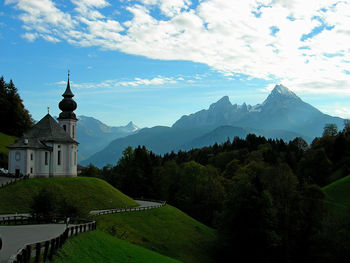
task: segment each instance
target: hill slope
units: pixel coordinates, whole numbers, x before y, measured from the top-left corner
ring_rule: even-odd
[[[129,243],[113,237],[107,233],[96,230],[98,231],[87,232],[68,239],[67,243],[64,244],[63,248],[59,250],[58,255],[55,256],[53,262],[76,263],[76,262],[93,263],[97,262],[112,263],[118,262],[121,263],[128,262],[151,263],[157,262],[158,263],[174,263],[179,262],[175,260],[152,251]]]
[[[31,203],[33,198],[41,189],[45,188],[52,192],[56,193],[58,197],[63,197],[71,203],[78,207],[83,213],[87,213],[91,210],[124,207],[131,207],[139,205],[130,198],[119,191],[101,179],[84,177],[76,177],[74,178],[36,178],[27,180],[23,180],[0,189],[0,214],[13,213],[22,213],[29,212]]]
[[[98,229],[106,232],[114,236],[127,241],[155,251],[164,255],[186,262],[213,262],[212,257],[213,247],[216,241],[216,231],[200,223],[174,207],[167,205],[161,208],[143,211],[100,216],[96,217]]]
[[[340,206],[349,207],[350,207],[350,175],[349,175],[334,182],[324,187],[323,189],[326,194],[326,200],[329,202],[334,203]]]
[[[14,143],[16,139],[16,137],[7,135],[3,133],[0,132],[0,153],[8,154],[8,149],[6,147]]]
[[[204,134],[209,131],[207,128],[189,129],[178,129],[162,126],[158,126],[151,128],[144,128],[137,133],[126,137],[117,139],[113,141],[105,148],[101,151],[96,153],[89,158],[81,162],[82,165],[88,165],[90,162],[99,167],[101,167],[107,164],[111,164],[115,165],[121,156],[124,149],[129,146],[136,147],[139,145],[143,145],[157,154],[163,154],[167,152],[180,150],[182,145],[186,145],[186,143]]]

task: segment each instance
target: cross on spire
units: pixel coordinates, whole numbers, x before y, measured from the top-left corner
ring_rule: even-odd
[[[68,80],[70,76],[70,70],[68,68]]]
[[[47,107],[48,115],[50,112],[50,107]]]

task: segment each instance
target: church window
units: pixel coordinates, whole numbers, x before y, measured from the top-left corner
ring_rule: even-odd
[[[75,150],[74,155],[74,165],[78,164],[77,163],[77,153]]]
[[[33,161],[33,153],[31,153],[30,156],[30,160]]]
[[[59,149],[58,154],[57,164],[60,165],[61,165],[61,152]]]
[[[15,155],[15,159],[16,161],[20,161],[21,157],[20,152],[16,152]]]
[[[48,152],[45,152],[45,165],[48,165]]]
[[[63,128],[66,132],[66,125],[63,125]]]
[[[30,172],[32,175],[33,171],[33,167],[30,168]]]
[[[75,126],[73,124],[72,129],[72,138],[76,137],[75,136]]]

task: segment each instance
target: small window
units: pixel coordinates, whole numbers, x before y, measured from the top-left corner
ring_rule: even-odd
[[[60,165],[61,165],[61,152],[59,149],[58,154],[57,164]]]
[[[32,175],[33,171],[33,167],[30,168],[30,172]]]
[[[59,145],[56,147],[61,148],[61,146]]]
[[[75,150],[74,155],[74,165],[78,164],[77,163],[77,153]]]
[[[15,155],[15,159],[16,161],[20,161],[21,160],[21,156],[20,152],[16,152]]]
[[[30,156],[30,160],[33,161],[33,153],[31,153]]]
[[[63,128],[66,132],[66,125],[63,125]]]
[[[75,127],[76,126],[72,125],[72,138],[76,137],[75,136]]]
[[[45,165],[48,165],[48,152],[45,152]]]

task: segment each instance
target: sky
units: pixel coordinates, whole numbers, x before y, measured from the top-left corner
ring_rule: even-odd
[[[35,120],[41,120],[50,106],[50,114],[56,117],[59,113],[58,104],[65,89],[67,80],[67,71],[70,70],[70,82],[78,107],[75,114],[94,117],[109,125],[120,126],[132,121],[140,127],[152,127],[158,125],[170,126],[182,116],[207,108],[222,97],[228,95],[232,103],[254,105],[263,102],[276,84],[283,84],[304,100],[328,115],[350,118],[350,1],[319,0],[156,0],[5,0],[0,3],[0,74],[8,81],[12,79],[25,105]]]

